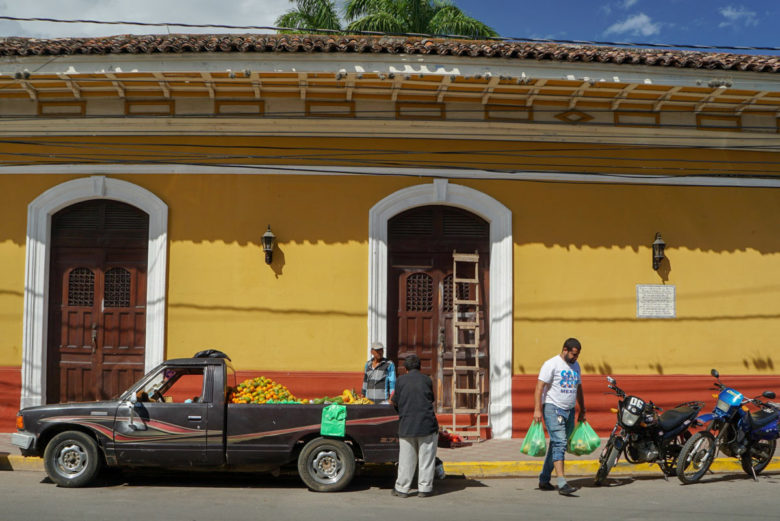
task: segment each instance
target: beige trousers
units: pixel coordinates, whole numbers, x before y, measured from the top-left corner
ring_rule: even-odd
[[[399,442],[399,455],[398,474],[395,488],[398,492],[409,493],[416,468],[419,466],[418,479],[418,492],[431,492],[433,488],[436,452],[437,453],[438,431],[429,435],[418,437],[400,437]]]

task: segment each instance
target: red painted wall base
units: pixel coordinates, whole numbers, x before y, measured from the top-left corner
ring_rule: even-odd
[[[615,375],[619,386],[627,392],[652,401],[665,409],[687,401],[700,400],[705,402],[705,410],[711,410],[715,402],[712,386],[713,378],[708,375]],[[240,371],[236,374],[238,383],[245,379],[263,375],[287,386],[299,398],[310,398],[339,395],[346,388],[360,391],[362,380],[362,372],[296,372],[264,371]],[[607,435],[615,423],[615,414],[609,410],[617,406],[617,397],[607,394],[606,379],[601,375],[584,375],[583,379],[588,421],[601,436]],[[512,380],[512,437],[523,437],[531,421],[533,410],[533,393],[537,379],[536,375],[515,375]],[[0,367],[0,432],[15,432],[15,417],[18,410],[21,388],[21,367]],[[726,375],[721,377],[722,381],[751,397],[760,395],[764,390],[776,391],[780,397],[780,375]],[[451,425],[451,415],[438,415],[441,426],[447,428]],[[458,417],[458,424],[467,424],[468,417]],[[488,422],[483,414],[483,425]]]
[[[706,411],[711,411],[717,400],[711,396],[715,391],[712,385],[715,379],[708,375],[613,375],[619,387],[628,394],[652,401],[660,407],[666,409],[688,401],[704,401]],[[605,394],[608,390],[605,375],[583,375],[583,384],[588,423],[602,436],[607,436],[615,424],[616,415],[609,410],[617,407],[617,396]],[[531,423],[533,414],[533,395],[537,380],[537,375],[513,376],[512,389],[512,409],[513,437],[523,437]],[[724,384],[735,388],[748,397],[758,396],[765,390],[775,391],[780,397],[780,375],[742,375],[732,376],[726,375],[720,377]]]
[[[16,415],[19,409],[21,389],[21,367],[0,367],[0,432],[16,432]]]

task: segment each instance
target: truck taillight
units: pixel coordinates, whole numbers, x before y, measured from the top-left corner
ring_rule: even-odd
[[[16,418],[16,426],[18,430],[24,430],[24,421],[23,416],[19,413]]]

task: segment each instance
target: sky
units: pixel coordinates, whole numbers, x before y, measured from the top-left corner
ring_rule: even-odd
[[[531,2],[520,0],[452,0],[466,13],[488,24],[503,37],[693,45],[764,47],[780,48],[777,26],[780,19],[780,0],[546,0]],[[19,17],[208,24],[273,26],[275,19],[294,5],[288,0],[40,0],[25,2],[18,0],[0,0],[0,16]],[[211,28],[145,27],[121,25],[67,24],[0,20],[0,36],[21,36],[41,38],[106,36],[120,34],[146,34],[196,32],[245,32]],[[760,51],[766,54],[779,54],[779,51]]]

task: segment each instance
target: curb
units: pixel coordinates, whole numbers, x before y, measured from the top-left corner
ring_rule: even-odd
[[[445,471],[449,475],[462,475],[469,478],[509,477],[527,477],[538,476],[543,466],[543,461],[478,461],[476,462],[443,462]],[[0,454],[0,471],[45,471],[42,457],[25,457],[20,455]],[[659,467],[655,464],[630,464],[626,462],[620,462],[611,470],[610,475],[661,475]],[[566,472],[568,476],[595,476],[599,466],[598,460],[571,460],[566,462]],[[718,458],[711,465],[711,472],[718,473],[744,472],[739,461],[733,458]],[[780,471],[780,457],[774,457],[764,471]]]
[[[544,461],[484,461],[482,462],[444,462],[444,469],[447,474],[460,474],[470,478],[499,477],[523,477],[538,476],[541,472]],[[610,475],[654,475],[663,476],[657,464],[632,464],[625,462],[620,462],[611,470]],[[595,476],[599,467],[598,460],[571,460],[566,462],[566,475],[571,476]],[[739,461],[733,458],[718,458],[711,464],[710,471],[716,473],[744,472]],[[780,471],[780,457],[774,457],[764,471]]]
[[[38,457],[26,457],[19,455],[4,454],[0,453],[0,471],[45,471],[42,458]]]

